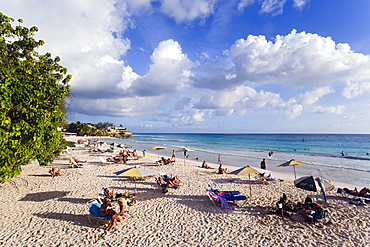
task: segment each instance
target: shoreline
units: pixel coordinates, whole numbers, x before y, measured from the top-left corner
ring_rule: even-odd
[[[348,204],[348,200],[333,191],[328,192],[328,203],[323,202],[321,194],[296,188],[288,178],[294,176],[286,173],[287,179],[280,183],[263,184],[252,178],[250,183],[247,175],[216,174],[216,170],[199,168],[201,161],[188,160],[178,159],[174,165],[160,166],[155,164],[159,154],[149,151],[144,159],[129,161],[127,165],[119,164],[103,165],[99,157],[109,157],[119,152],[91,153],[83,149],[83,144],[78,146],[68,154],[61,155],[49,167],[41,167],[34,161],[30,164],[22,166],[22,174],[8,181],[0,187],[2,195],[0,202],[2,221],[0,221],[0,245],[5,246],[161,246],[269,246],[283,245],[300,246],[341,246],[344,242],[348,246],[367,246],[370,232],[370,223],[367,219],[370,209]],[[86,203],[102,192],[102,186],[121,192],[133,191],[136,185],[138,194],[137,203],[129,207],[129,218],[118,224],[111,233],[105,231],[106,226],[93,219],[90,219]],[[332,212],[331,216],[315,224],[305,223],[300,214],[293,214],[293,220],[284,219],[273,213],[276,202],[281,196],[284,192],[290,201],[301,202],[309,195],[313,200]],[[122,177],[117,177],[114,173],[133,166],[138,166],[160,174],[177,175],[187,184],[164,195],[153,179],[138,181]],[[211,202],[205,192],[208,183],[221,190],[237,190],[249,197],[247,203],[229,204],[233,209],[222,209]],[[88,164],[82,168],[71,168],[68,161],[71,156],[87,160]],[[52,178],[48,172],[52,167],[61,169],[63,176]],[[273,172],[275,177],[284,179],[286,175]],[[209,161],[209,166],[218,167]],[[224,165],[231,169],[236,167]]]

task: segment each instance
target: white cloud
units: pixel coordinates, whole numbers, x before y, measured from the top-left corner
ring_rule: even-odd
[[[204,95],[194,107],[200,109],[206,109],[210,110],[223,109],[216,114],[235,115],[240,116],[244,115],[249,112],[259,108],[263,108],[269,105],[273,107],[277,105],[283,103],[279,95],[274,93],[262,91],[258,92],[254,89],[246,86],[239,86],[233,90],[229,90],[219,91]]]
[[[134,95],[145,96],[162,95],[172,93],[177,91],[181,88],[185,86],[188,81],[190,76],[192,76],[190,69],[194,64],[188,59],[187,55],[182,53],[181,47],[179,43],[173,40],[165,40],[167,41],[162,41],[154,51],[151,57],[153,63],[150,67],[149,73],[133,81],[131,89]]]
[[[300,10],[307,4],[309,4],[307,3],[311,1],[309,0],[293,0],[294,4],[294,7],[300,9]]]
[[[336,44],[330,37],[326,38],[313,34],[302,32],[298,34],[294,29],[291,33],[285,36],[276,36],[275,42],[267,41],[264,36],[257,36],[249,35],[247,39],[240,39],[235,42],[230,49],[230,57],[235,65],[235,70],[240,84],[246,80],[261,84],[269,83],[273,83],[294,86],[323,86],[328,85],[335,81],[352,80],[358,80],[365,79],[370,77],[370,61],[369,56],[358,53],[354,53],[350,48],[348,44]]]
[[[74,110],[80,113],[94,116],[108,116],[121,117],[138,116],[144,113],[149,112],[153,113],[157,111],[158,106],[163,99],[160,97],[147,97],[143,98],[139,97],[134,97],[132,98],[110,99],[104,99],[98,98],[94,100],[86,99],[81,98],[75,99],[76,102]]]
[[[308,105],[316,103],[319,99],[327,94],[334,92],[330,87],[324,87],[320,88],[315,88],[314,90],[308,91],[303,94],[298,95],[299,100],[298,100],[300,104],[304,104]]]
[[[341,105],[340,106],[334,107],[329,107],[315,106],[312,108],[312,112],[324,114],[335,114],[337,115],[342,114],[345,109],[345,106]]]
[[[370,82],[357,83],[347,82],[346,86],[343,91],[342,94],[345,98],[351,99],[362,95],[366,93],[370,93]]]
[[[251,5],[257,1],[255,0],[240,0],[240,1],[237,8],[238,8],[238,11],[241,11],[245,9],[243,8],[249,7],[247,6]]]
[[[187,112],[174,114],[171,116],[170,117],[170,122],[172,126],[194,125],[198,125],[202,123],[204,120],[204,112],[201,111],[196,109],[192,109],[192,110]]]
[[[199,0],[195,1],[179,0],[162,0],[162,11],[167,15],[174,18],[177,23],[183,22],[192,21],[198,18],[205,18],[209,16],[213,12],[213,8],[217,0]]]
[[[262,13],[266,13],[274,15],[277,15],[282,14],[284,5],[285,5],[286,1],[287,0],[264,0],[262,3],[261,11]]]

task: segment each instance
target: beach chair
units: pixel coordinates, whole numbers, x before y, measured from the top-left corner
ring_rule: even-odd
[[[240,193],[239,191],[220,191],[215,189],[214,190],[212,186],[208,184],[208,191],[212,193],[209,194],[214,194],[221,198],[226,200],[228,202],[232,202],[236,204],[237,204],[238,201],[244,201],[243,205],[242,206],[247,202],[248,198]]]
[[[209,190],[206,191],[209,198],[212,202],[215,205],[221,207],[221,209],[232,209],[228,204],[227,200],[217,195],[211,191]]]
[[[99,157],[100,161],[104,164],[115,164],[115,162],[111,161],[107,161],[105,158],[101,157]]]
[[[72,168],[82,168],[83,167],[85,163],[77,163],[72,157],[69,162]]]
[[[87,204],[89,212],[88,218],[90,223],[91,223],[91,218],[99,219],[97,220],[99,221],[108,221],[112,219],[112,217],[111,215],[103,217],[99,215],[100,211],[101,203],[99,203],[97,199],[94,199],[89,201],[88,200]]]
[[[175,164],[175,161],[164,162],[156,161],[156,164],[159,166],[166,165],[170,165]]]

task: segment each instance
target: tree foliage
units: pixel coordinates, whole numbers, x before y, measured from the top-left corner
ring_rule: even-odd
[[[41,165],[46,165],[53,161],[53,157],[59,154],[62,149],[64,141],[62,135],[57,129],[66,120],[63,114],[67,111],[63,101],[70,90],[68,83],[72,76],[67,74],[67,69],[59,64],[60,57],[53,58],[49,52],[43,55],[37,54],[36,49],[45,43],[41,40],[36,40],[32,37],[38,30],[36,26],[29,28],[21,26],[22,20],[18,20],[19,24],[13,27],[14,19],[0,13],[0,183],[20,174],[22,164],[27,164],[32,160],[37,159]]]

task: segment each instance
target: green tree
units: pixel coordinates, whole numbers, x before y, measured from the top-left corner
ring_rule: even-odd
[[[21,26],[22,20],[18,20],[19,24],[14,27],[12,24],[15,20],[1,13],[0,14],[0,179],[1,183],[20,174],[22,164],[27,164],[32,160],[37,159],[42,166],[52,162],[54,157],[60,153],[64,144],[64,140],[57,128],[64,122],[65,118],[63,114],[66,110],[64,99],[70,91],[68,83],[72,76],[67,74],[67,69],[57,63],[61,62],[59,57],[52,58],[50,53],[41,55],[36,52],[37,48],[43,45],[45,41],[33,39],[33,35],[38,31],[37,27],[28,28]]]

